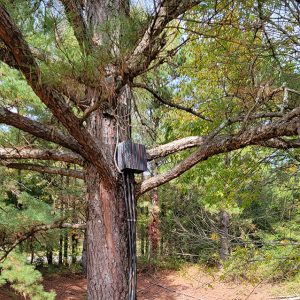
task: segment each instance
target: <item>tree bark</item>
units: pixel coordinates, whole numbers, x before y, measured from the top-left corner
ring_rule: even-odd
[[[98,168],[89,162],[85,167],[85,172],[87,191],[87,270],[88,291],[87,294],[89,300],[111,299],[112,300],[127,299],[129,288],[128,281],[129,272],[128,259],[128,229],[126,213],[124,185],[121,174],[117,175],[112,182],[100,173]],[[117,142],[128,139],[130,135],[128,103],[129,103],[131,94],[127,87],[121,92],[121,96],[116,99],[112,99],[111,103],[112,109],[117,103],[117,118],[109,113],[109,111],[96,111],[92,112],[87,122],[87,129],[92,136],[101,143],[106,157],[108,158],[107,164],[118,174],[114,161],[115,150]],[[90,102],[97,101],[94,94]]]
[[[70,151],[62,151],[50,149],[41,150],[36,148],[19,147],[17,148],[0,148],[0,159],[6,160],[9,159],[29,159],[48,160],[61,161],[83,165],[84,161],[82,157],[79,155]]]
[[[111,299],[113,300],[126,299],[128,292],[128,271],[127,234],[127,225],[125,215],[126,215],[122,182],[116,184],[115,188],[111,188],[102,180],[98,171],[94,166],[90,164],[86,167],[87,197],[88,206],[87,225],[87,271],[88,289],[87,294],[89,300]]]

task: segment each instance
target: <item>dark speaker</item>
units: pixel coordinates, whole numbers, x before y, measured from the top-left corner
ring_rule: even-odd
[[[145,171],[147,171],[147,158],[146,149],[144,145],[134,143],[130,140],[128,140],[118,144],[117,149],[117,162],[118,166],[121,171],[130,171],[136,173],[141,173]]]

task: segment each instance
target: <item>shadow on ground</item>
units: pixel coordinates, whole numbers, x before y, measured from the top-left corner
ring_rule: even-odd
[[[191,266],[181,271],[165,271],[140,273],[138,277],[138,282],[137,295],[139,300],[222,300],[263,300],[270,299],[271,295],[270,292],[271,286],[266,284],[262,284],[256,287],[249,284],[239,284],[231,282],[224,282],[220,280],[218,275],[212,276],[204,272],[195,266]],[[56,300],[82,300],[86,299],[86,280],[81,276],[76,276],[56,276],[44,279],[44,286],[46,290],[55,290],[57,295]],[[0,289],[0,300],[23,300],[22,298],[15,295],[7,287]]]

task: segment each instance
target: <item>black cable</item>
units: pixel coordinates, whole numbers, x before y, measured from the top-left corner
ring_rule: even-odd
[[[129,267],[129,285],[128,300],[136,300],[136,295],[137,277],[136,272],[137,268],[136,259],[136,215],[134,193],[134,184],[133,186],[134,178],[134,174],[131,172],[126,172],[126,170],[123,174],[124,187],[125,191],[125,203],[127,220],[128,228],[128,239],[129,251],[128,255],[129,255],[128,259]]]

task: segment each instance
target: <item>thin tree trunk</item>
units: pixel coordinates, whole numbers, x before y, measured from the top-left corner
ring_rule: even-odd
[[[229,238],[229,234],[228,236],[229,230],[229,220],[230,220],[228,212],[226,210],[222,210],[220,213],[220,256],[222,261],[225,261],[227,258],[229,254],[230,243]]]
[[[63,239],[64,241],[63,245],[64,247],[63,246],[64,252],[63,254],[64,258],[64,264],[67,265],[68,265],[68,239],[69,238],[68,235],[68,231],[66,228]]]
[[[87,233],[85,229],[84,236],[82,252],[81,264],[82,264],[83,273],[85,276],[86,278],[87,274]]]
[[[150,247],[151,251],[150,252],[150,259],[156,258],[158,254],[159,244],[159,230],[158,226],[159,222],[159,215],[158,200],[158,196],[157,189],[154,189],[151,193],[152,206],[151,217],[149,227]]]
[[[150,247],[149,242],[149,234],[146,234],[145,237],[145,253],[146,257],[150,258],[149,257],[149,245]],[[147,220],[149,216],[149,210],[147,206],[146,208],[146,216]]]
[[[59,258],[58,263],[61,265],[63,262],[63,236],[60,231],[59,240]]]
[[[53,251],[52,246],[48,246],[50,247],[47,247],[47,253],[46,253],[48,265],[52,265],[53,263]]]
[[[222,261],[226,260],[229,254],[230,242],[228,232],[229,234],[229,226],[230,218],[228,212],[224,209],[223,208],[220,212],[220,256]],[[230,154],[226,153],[224,158],[224,162],[225,168],[226,168],[230,167],[231,159]],[[227,189],[225,188],[224,192],[227,192]]]
[[[63,264],[63,235],[62,230],[60,230],[59,235],[59,262],[58,260],[59,265]],[[61,191],[60,198],[60,211],[63,216],[64,214],[64,210],[63,199],[63,195]],[[62,188],[63,190],[63,184],[64,184],[63,180],[63,176],[61,176]]]
[[[164,239],[162,235],[160,237],[160,255],[163,256],[164,254]],[[162,219],[163,220],[165,216],[165,212],[166,208],[164,204],[162,204],[161,207],[161,215],[160,220],[162,223]]]
[[[140,229],[141,227],[141,255],[144,256],[145,254],[145,239],[146,231],[145,226],[142,222]],[[142,218],[144,215],[144,210],[145,210],[143,206],[142,208],[141,206],[140,211]]]
[[[69,255],[68,251],[69,245],[69,234],[68,230],[65,230],[64,237],[64,264],[67,265],[69,264]],[[70,196],[68,193],[64,198],[65,202],[64,207],[64,212],[65,216],[69,214],[70,202]],[[69,190],[70,184],[70,178],[68,177],[66,177],[66,186],[67,190]]]
[[[30,240],[30,249],[31,255],[30,264],[33,264],[34,260],[34,250],[33,237],[31,237]]]
[[[78,241],[77,234],[73,233],[71,238],[72,242],[72,264],[75,264],[77,260],[77,255]]]
[[[77,232],[73,232],[71,238],[72,248],[72,264],[74,264],[77,262],[78,248],[78,234]],[[76,198],[73,194],[72,197],[72,221],[74,224],[78,221],[76,217]],[[73,186],[76,186],[77,184],[76,180],[74,177]]]

